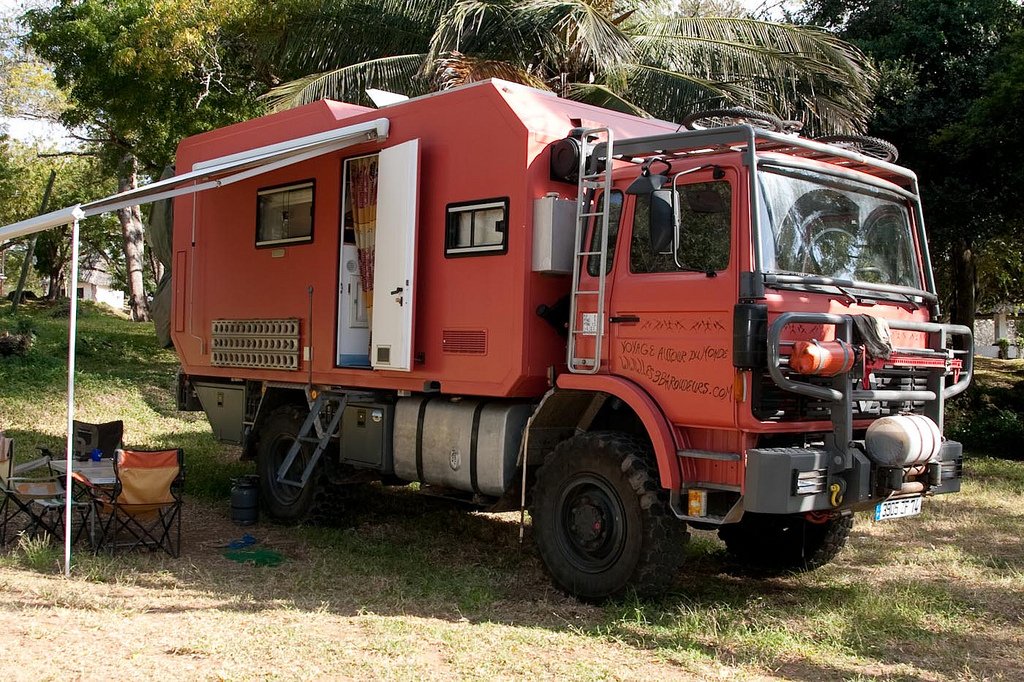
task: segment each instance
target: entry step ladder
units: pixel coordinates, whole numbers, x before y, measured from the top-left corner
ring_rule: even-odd
[[[332,439],[337,436],[343,413],[348,400],[348,394],[320,390],[311,404],[309,412],[297,436],[284,460],[278,469],[276,476],[277,483],[302,488],[307,484],[320,458]],[[315,445],[311,456],[298,480],[286,477],[303,447],[303,445]],[[334,409],[326,426],[323,419],[330,406]]]
[[[575,251],[571,297],[569,338],[567,346],[567,365],[570,373],[595,374],[600,370],[606,315],[606,290],[609,222],[612,192],[613,132],[607,128],[583,129],[580,134],[581,145],[578,176],[576,222],[574,247]],[[592,280],[584,289],[581,280],[591,258],[600,259],[595,289]],[[578,352],[581,336],[594,336],[593,347],[585,355]],[[587,245],[585,240],[591,221],[600,235],[596,245],[593,237]],[[603,159],[594,158],[593,149],[604,143],[605,154]],[[580,310],[588,311],[581,316]]]

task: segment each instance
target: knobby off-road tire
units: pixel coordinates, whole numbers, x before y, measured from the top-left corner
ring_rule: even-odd
[[[328,452],[323,453],[306,486],[299,488],[276,481],[277,469],[286,457],[291,446],[295,441],[307,414],[305,410],[293,405],[284,405],[272,411],[261,427],[260,440],[257,456],[257,470],[259,479],[261,507],[275,521],[288,524],[310,522],[320,525],[329,525],[343,510],[348,488],[344,486],[331,484],[325,470],[330,458]],[[316,446],[304,442],[288,474],[288,479],[299,480]]]
[[[676,576],[683,561],[685,544],[689,537],[685,524],[674,517],[667,503],[667,493],[657,484],[649,446],[638,438],[617,432],[596,432],[576,436],[559,444],[538,471],[530,510],[535,541],[546,570],[558,588],[589,602],[622,596],[632,592],[645,597],[663,592]]]
[[[719,529],[719,536],[725,543],[730,558],[741,571],[755,575],[767,576],[810,571],[822,567],[834,559],[845,545],[853,526],[853,515],[838,516],[823,523],[814,523],[799,515],[772,515],[747,512],[739,523],[724,526]]]
[[[823,142],[837,146],[894,164],[899,159],[899,153],[897,147],[884,139],[860,135],[829,135],[814,138],[815,141]]]
[[[771,131],[780,132],[784,130],[785,124],[780,118],[768,113],[739,107],[731,108],[706,110],[694,112],[683,118],[682,123],[688,130],[698,130],[747,123],[755,127],[766,129]]]

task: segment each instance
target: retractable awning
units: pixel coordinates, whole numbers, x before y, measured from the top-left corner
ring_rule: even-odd
[[[221,187],[347,147],[371,141],[386,139],[389,131],[389,120],[382,118],[254,149],[198,163],[188,172],[85,204],[78,204],[0,228],[0,242],[70,224],[72,231],[71,240],[72,248],[70,282],[78,282],[79,236],[79,221],[84,218],[132,206]],[[72,490],[72,467],[77,317],[77,297],[72,295],[69,317],[68,346],[66,465],[65,491]],[[65,553],[64,572],[68,576],[71,566],[71,532],[65,532]],[[64,528],[71,529],[72,495],[66,495]]]
[[[365,142],[388,138],[389,120],[382,118],[254,149],[198,163],[191,171],[95,201],[62,209],[0,228],[0,241],[12,239],[71,223],[74,219],[73,211],[80,211],[78,218],[93,216],[131,206],[138,205],[224,186],[344,148]]]

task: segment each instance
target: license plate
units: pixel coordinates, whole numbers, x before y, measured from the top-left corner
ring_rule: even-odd
[[[875,510],[875,520],[878,521],[906,517],[916,515],[921,512],[922,504],[922,496],[889,500],[878,504]]]

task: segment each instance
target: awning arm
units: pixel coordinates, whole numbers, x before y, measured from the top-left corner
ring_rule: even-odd
[[[31,218],[0,228],[0,241],[15,239],[26,235],[70,224],[86,216],[81,209],[81,204],[74,205]]]

